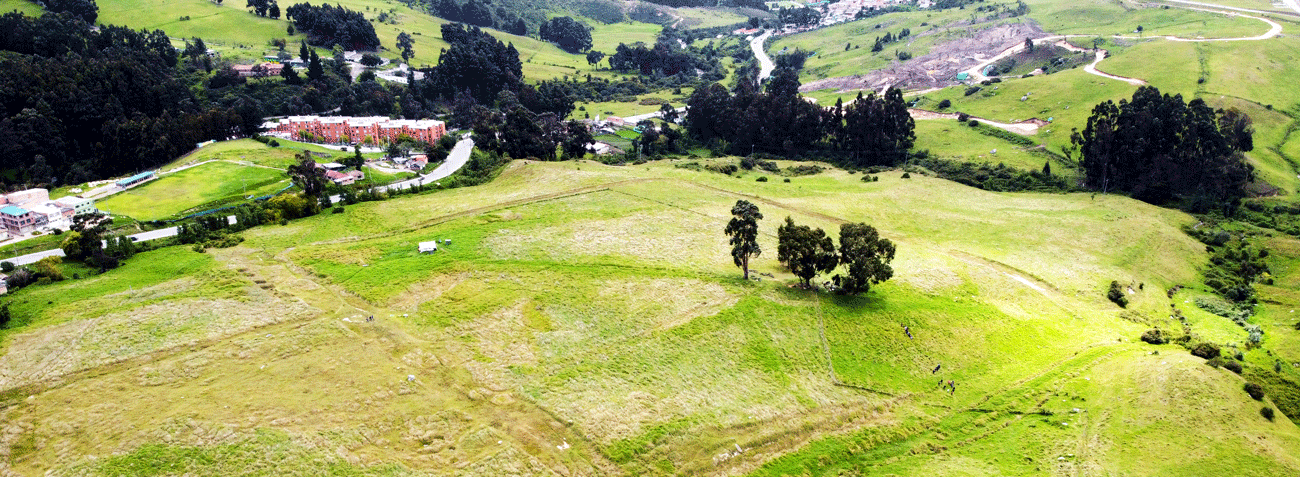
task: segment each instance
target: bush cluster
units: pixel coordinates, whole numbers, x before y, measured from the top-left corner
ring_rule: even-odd
[[[1129,302],[1128,298],[1126,296],[1122,286],[1116,281],[1111,281],[1106,297],[1120,307],[1125,308]]]
[[[1169,338],[1163,330],[1157,328],[1148,330],[1142,334],[1141,339],[1143,341],[1150,344],[1164,344],[1168,342]]]
[[[1220,354],[1220,347],[1214,344],[1206,342],[1202,342],[1195,345],[1191,350],[1191,354],[1209,360],[1218,357]]]

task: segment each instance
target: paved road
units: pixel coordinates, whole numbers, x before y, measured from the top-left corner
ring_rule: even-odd
[[[428,184],[445,178],[453,174],[467,163],[474,144],[469,134],[465,134],[449,154],[444,163],[428,174],[419,177],[385,186],[376,187],[382,192],[391,189],[405,189],[418,184]],[[17,265],[25,265],[34,263],[45,257],[52,256],[66,256],[61,249],[53,249],[1,260],[7,261]],[[179,235],[177,226],[140,233],[128,236],[138,242],[153,240]],[[232,224],[236,223],[236,216],[227,216],[228,223]],[[331,202],[338,202],[340,197],[336,195],[331,197]]]
[[[418,185],[426,185],[450,176],[466,164],[472,152],[474,143],[469,133],[465,133],[442,164],[429,173],[418,177],[384,186],[374,188],[379,192],[406,189]],[[331,203],[337,203],[342,199],[338,194],[330,197]]]
[[[759,61],[761,66],[758,81],[760,83],[766,79],[774,71],[775,66],[772,60],[764,51],[764,44],[766,40],[771,34],[771,32],[765,32],[765,33],[753,39],[750,44],[755,56]]]
[[[624,117],[623,119],[631,124],[635,124],[641,121],[653,118],[658,118],[662,116],[662,112],[658,111],[639,115]],[[685,107],[680,107],[675,109],[679,114],[683,114],[687,111]]]

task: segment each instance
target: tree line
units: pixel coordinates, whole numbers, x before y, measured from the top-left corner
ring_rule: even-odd
[[[1130,193],[1134,198],[1157,204],[1182,200],[1192,211],[1203,212],[1215,206],[1231,212],[1246,194],[1245,186],[1254,179],[1253,168],[1247,163],[1243,153],[1253,149],[1253,128],[1250,118],[1236,109],[1214,110],[1199,98],[1186,102],[1178,95],[1161,94],[1156,87],[1144,86],[1136,91],[1130,100],[1106,101],[1095,106],[1085,129],[1072,132],[1072,153],[1077,151],[1084,169],[1086,186],[1103,192],[1118,191]]]
[[[760,152],[789,156],[820,151],[840,159],[847,167],[888,166],[896,165],[905,160],[915,140],[914,124],[900,90],[891,87],[883,96],[861,94],[846,107],[839,99],[832,108],[824,108],[809,102],[799,95],[797,74],[792,68],[778,68],[761,93],[753,82],[740,81],[733,93],[718,83],[697,88],[687,101],[687,136],[716,149],[738,155]]]

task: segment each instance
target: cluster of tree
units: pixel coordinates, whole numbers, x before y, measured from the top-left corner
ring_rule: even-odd
[[[247,8],[251,9],[256,15],[276,19],[280,17],[281,11],[276,0],[247,0]]]
[[[567,16],[553,17],[539,27],[539,37],[543,40],[555,43],[561,48],[570,53],[579,53],[589,50],[592,45],[592,40],[589,27]]]
[[[871,49],[872,52],[881,52],[886,45],[902,40],[910,35],[910,29],[906,28],[903,28],[896,37],[888,31],[884,37],[876,37],[872,48]]]
[[[661,75],[670,76],[683,72],[687,72],[693,76],[695,69],[709,69],[716,60],[711,62],[682,48],[676,44],[658,40],[655,45],[649,46],[639,42],[629,46],[621,43],[617,46],[614,54],[609,57],[609,64],[611,69],[621,71],[634,71],[644,75]]]
[[[900,90],[890,88],[884,96],[861,95],[846,107],[839,100],[833,108],[826,109],[805,101],[798,93],[799,84],[796,72],[786,67],[777,70],[767,85],[766,92],[760,94],[752,82],[740,81],[734,95],[719,84],[698,88],[688,100],[687,131],[691,138],[741,155],[760,152],[788,155],[815,150],[822,150],[838,153],[848,167],[864,167],[876,165],[895,165],[903,161],[915,141],[914,124]]]
[[[315,6],[305,3],[299,3],[285,9],[285,16],[293,21],[298,31],[308,34],[313,44],[329,46],[340,45],[349,50],[375,50],[381,45],[371,23],[365,19],[363,14],[343,7],[326,4]]]
[[[838,254],[833,241],[823,230],[795,224],[788,216],[784,224],[778,227],[778,260],[809,287],[815,275],[832,272],[840,265],[845,265],[844,273],[837,274],[832,278],[840,293],[855,294],[868,292],[871,286],[891,279],[894,271],[889,264],[894,258],[896,249],[892,241],[881,237],[875,228],[864,223],[848,223],[840,225],[840,246]],[[757,241],[758,223],[763,217],[757,206],[747,200],[739,200],[732,208],[732,217],[724,231],[729,237],[733,262],[743,270],[744,276],[748,280],[750,259],[761,255],[762,250]]]
[[[519,102],[513,92],[503,90],[498,100],[496,110],[482,110],[475,119],[473,129],[476,147],[515,158],[534,158],[542,160],[556,160],[557,147],[561,150],[561,159],[579,159],[587,153],[586,147],[593,139],[586,125],[578,121],[563,121],[564,116],[551,112],[535,112]]]
[[[1218,205],[1231,212],[1245,193],[1245,185],[1253,179],[1253,170],[1242,153],[1253,149],[1253,128],[1249,117],[1234,109],[1215,111],[1200,98],[1185,103],[1180,95],[1162,95],[1155,87],[1145,86],[1137,90],[1130,101],[1104,102],[1094,108],[1084,131],[1072,133],[1072,144],[1078,150],[1085,173],[1085,185],[1104,192],[1124,191],[1141,200],[1153,203],[1163,203],[1176,199],[1185,199],[1193,210],[1203,211]]]
[[[803,7],[798,7],[794,8],[780,8],[777,12],[778,21],[782,24],[807,25],[814,25],[821,21],[822,15],[820,11],[811,8]]]
[[[61,244],[66,258],[81,261],[86,264],[98,268],[101,272],[118,267],[122,261],[134,255],[137,251],[136,244],[128,238],[124,239],[129,244],[123,244],[120,237],[110,237],[105,241],[108,220],[105,216],[98,214],[81,214],[73,217],[73,223]],[[104,247],[105,242],[109,243],[109,248]]]
[[[261,112],[251,103],[206,103],[195,96],[190,84],[177,74],[178,55],[163,31],[133,31],[122,27],[104,26],[92,31],[82,20],[64,15],[47,15],[35,19],[11,12],[0,17],[0,49],[11,53],[0,56],[0,156],[12,159],[8,167],[19,169],[19,175],[6,183],[48,184],[61,181],[73,183],[137,171],[169,161],[199,142],[242,134],[260,124]]]
[[[443,52],[436,67],[424,70],[425,76],[415,87],[424,97],[431,99],[449,99],[459,92],[466,91],[479,103],[491,103],[502,90],[518,91],[523,83],[522,63],[519,58],[519,54],[512,44],[503,43],[475,26],[467,28],[458,22],[441,25],[442,39],[450,44],[450,48]]]
[[[797,71],[802,70],[808,57],[812,56],[813,52],[806,51],[801,48],[797,48],[793,51],[778,54],[774,60],[774,63],[777,68],[789,68]]]
[[[499,5],[494,13],[487,4],[478,0],[470,0],[459,6],[454,0],[430,0],[429,10],[432,14],[453,22],[462,22],[478,27],[493,28],[513,34],[522,36],[528,34],[528,25],[520,15],[511,12]]]
[[[97,19],[98,11],[98,6],[94,0],[42,0],[37,3],[43,4],[46,11],[50,13],[66,13],[81,19],[89,24],[94,24]]]

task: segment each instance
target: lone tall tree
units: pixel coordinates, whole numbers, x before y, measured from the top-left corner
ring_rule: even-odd
[[[323,169],[318,167],[315,162],[308,153],[304,153],[297,155],[298,163],[291,165],[287,168],[287,172],[293,182],[301,188],[304,194],[310,197],[315,198],[319,197],[324,190],[326,179]]]
[[[735,265],[742,268],[745,280],[748,280],[748,266],[750,257],[755,257],[761,255],[761,249],[757,241],[758,230],[757,221],[763,218],[757,206],[745,200],[738,200],[731,210],[733,218],[726,227],[725,232],[730,237],[731,251]]]
[[[870,286],[892,278],[893,271],[889,263],[895,256],[895,246],[890,240],[880,237],[875,227],[862,223],[841,224],[840,237],[840,263],[847,265],[847,274],[834,276],[834,281],[844,293],[851,294],[863,293],[869,291]]]
[[[819,273],[830,272],[838,265],[839,258],[836,254],[832,239],[820,228],[814,229],[805,225],[797,225],[788,216],[784,224],[778,228],[778,260],[787,266],[790,271],[803,280],[804,286],[810,286],[812,278]]]

